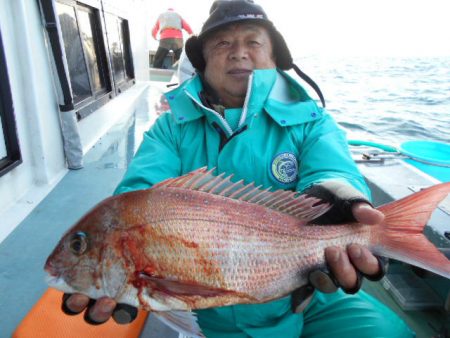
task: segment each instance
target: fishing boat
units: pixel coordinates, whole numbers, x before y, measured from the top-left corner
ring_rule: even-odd
[[[177,333],[147,314],[143,314],[131,325],[120,326],[112,323],[95,327],[84,324],[82,316],[69,317],[60,312],[61,294],[48,289],[45,283],[43,267],[45,260],[63,233],[94,205],[110,195],[122,177],[142,138],[142,134],[167,107],[161,95],[177,82],[175,69],[158,70],[151,67],[151,52],[147,51],[149,3],[145,0],[130,0],[126,2],[111,0],[40,0],[36,1],[6,1],[0,3],[0,224],[0,301],[2,308],[0,319],[0,337],[63,337],[68,327],[80,336],[90,336],[133,337],[179,337]],[[365,282],[364,287],[400,314],[417,333],[418,337],[444,336],[449,327],[449,281],[393,262],[386,278],[379,283]],[[444,181],[421,166],[431,164],[421,162],[405,149],[388,152],[360,141],[352,147],[355,158],[373,191],[373,198],[376,205],[400,198],[422,187]],[[427,228],[427,235],[447,256],[449,251],[449,203],[448,198],[435,213]]]

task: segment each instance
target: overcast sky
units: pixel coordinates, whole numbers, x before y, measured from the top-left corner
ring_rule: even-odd
[[[297,57],[313,54],[330,55],[367,55],[418,56],[450,56],[450,0],[307,0],[256,0],[264,9],[277,28],[284,36],[293,55]],[[203,23],[208,15],[209,8],[213,0],[150,0],[150,19],[152,25],[160,12],[171,6],[178,11],[192,27],[195,33],[199,32]],[[155,41],[152,45],[157,46]]]

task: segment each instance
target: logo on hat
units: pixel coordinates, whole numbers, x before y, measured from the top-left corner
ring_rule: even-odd
[[[243,19],[264,19],[264,16],[261,14],[239,14],[241,15],[237,15],[238,18]]]
[[[272,174],[275,179],[281,183],[288,184],[296,181],[298,174],[298,163],[296,158],[294,154],[290,152],[285,152],[279,154],[272,159],[271,170]]]

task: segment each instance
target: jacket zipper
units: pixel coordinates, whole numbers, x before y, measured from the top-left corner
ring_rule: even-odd
[[[220,140],[218,152],[220,153],[221,151],[228,142],[236,136],[248,129],[247,128],[247,125],[246,125],[239,129],[235,132],[229,137],[228,138],[225,132],[216,121],[211,124],[218,133],[220,137]]]

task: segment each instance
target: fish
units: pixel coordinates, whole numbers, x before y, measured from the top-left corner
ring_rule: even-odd
[[[68,293],[82,293],[94,299],[106,296],[123,303],[156,313],[160,319],[185,334],[201,337],[201,330],[195,323],[195,313],[191,310],[238,304],[263,303],[286,296],[309,282],[307,276],[310,271],[325,266],[324,248],[331,246],[345,247],[351,243],[366,245],[374,254],[408,263],[450,279],[450,261],[421,232],[436,207],[450,192],[450,183],[439,184],[377,208],[386,216],[380,225],[346,224],[314,225],[314,219],[327,212],[332,206],[314,197],[292,191],[266,189],[243,181],[233,182],[232,175],[213,175],[215,169],[201,168],[185,175],[166,180],[148,189],[128,192],[105,199],[87,213],[65,233],[45,263],[48,285]]]

